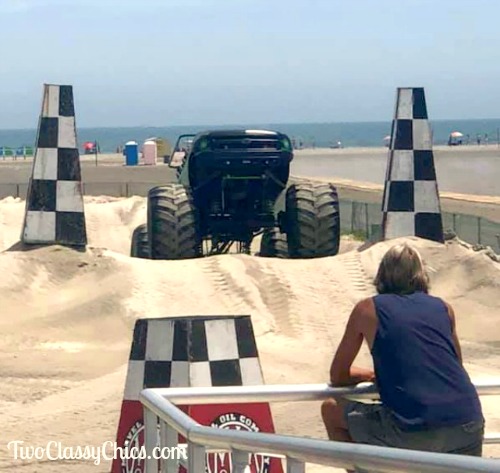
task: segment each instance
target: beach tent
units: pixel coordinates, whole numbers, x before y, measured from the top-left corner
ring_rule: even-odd
[[[145,140],[146,142],[149,141],[153,141],[156,143],[157,147],[157,155],[159,159],[163,158],[164,162],[166,160],[165,159],[169,158],[172,152],[172,146],[168,140],[163,138],[157,137],[150,137]]]
[[[454,131],[450,133],[448,141],[448,145],[451,146],[461,145],[462,144],[462,140],[464,135],[460,132],[458,131]]]
[[[97,151],[97,144],[96,142],[92,142],[88,141],[83,144],[84,153],[87,154],[95,154]]]

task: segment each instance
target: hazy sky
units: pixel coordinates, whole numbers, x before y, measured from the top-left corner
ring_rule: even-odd
[[[36,128],[43,83],[73,84],[79,127],[118,126],[356,121],[388,120],[392,118],[396,86],[425,86],[430,118],[500,118],[500,0],[472,0],[0,0],[0,59],[2,66],[0,77],[0,128]]]

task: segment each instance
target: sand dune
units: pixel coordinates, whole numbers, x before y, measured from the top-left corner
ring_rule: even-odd
[[[3,427],[3,438],[24,440],[28,444],[45,445],[48,440],[56,440],[68,445],[97,445],[115,439],[134,322],[138,318],[190,315],[251,314],[257,338],[266,383],[305,383],[326,381],[329,365],[353,303],[373,293],[372,280],[381,257],[393,242],[387,242],[356,250],[357,244],[346,242],[343,253],[335,257],[306,261],[269,259],[245,255],[227,255],[194,260],[167,262],[128,258],[131,232],[145,217],[145,200],[141,198],[120,199],[89,197],[85,199],[89,246],[85,253],[56,246],[21,252],[11,247],[18,241],[25,204],[12,198],[0,202],[0,293],[2,312],[0,319],[0,420]],[[481,252],[474,252],[453,241],[445,246],[417,239],[410,239],[421,251],[431,270],[433,292],[448,299],[455,307],[467,365],[472,375],[486,377],[500,375],[500,336],[495,328],[500,322],[500,266]],[[325,438],[319,417],[319,405],[301,404],[273,406],[277,429],[283,433]],[[84,463],[51,463],[26,465],[23,472],[58,472],[109,471],[109,463],[94,466]],[[500,414],[497,397],[484,401],[489,430],[500,430]],[[20,463],[14,463],[3,444],[0,449],[0,470],[17,471]],[[371,363],[365,346],[357,362],[367,365]],[[486,447],[486,455],[500,456],[500,447]]]

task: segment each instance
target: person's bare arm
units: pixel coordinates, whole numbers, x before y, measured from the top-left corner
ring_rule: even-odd
[[[353,362],[360,350],[363,340],[363,332],[360,330],[363,316],[363,311],[367,310],[367,301],[360,301],[354,308],[350,316],[342,339],[338,347],[330,368],[330,381],[333,386],[344,386],[353,385],[365,381],[373,381],[375,377],[373,370],[352,366]]]
[[[459,360],[461,364],[463,364],[461,348],[457,333],[456,326],[455,314],[453,309],[450,304],[449,304],[445,302],[451,322],[452,330],[452,337],[458,357]]]

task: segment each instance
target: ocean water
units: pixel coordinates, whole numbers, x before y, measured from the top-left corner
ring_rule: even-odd
[[[150,137],[162,137],[174,143],[177,136],[184,133],[195,133],[209,129],[234,128],[260,128],[276,130],[287,134],[297,142],[302,142],[305,147],[328,147],[340,140],[343,147],[376,147],[384,145],[384,137],[390,134],[391,122],[352,122],[350,123],[337,123],[257,124],[234,124],[227,126],[200,125],[176,127],[83,128],[77,129],[79,145],[87,141],[98,141],[102,153],[115,152],[118,146],[122,146],[128,141],[133,140],[139,143]],[[476,142],[477,135],[481,136],[482,143],[487,138],[488,143],[497,142],[500,128],[500,119],[487,119],[483,120],[441,120],[431,121],[431,126],[433,133],[433,141],[435,145],[446,144],[451,131],[459,131],[464,134],[465,142],[468,134],[471,142]],[[34,146],[36,139],[36,130],[31,129],[23,130],[0,130],[0,147],[17,148],[23,146]]]

